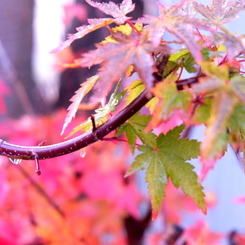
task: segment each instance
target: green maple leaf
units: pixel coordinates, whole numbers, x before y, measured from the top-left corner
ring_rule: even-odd
[[[196,68],[194,67],[195,63],[195,61],[193,57],[190,53],[188,49],[184,49],[177,53],[171,54],[169,60],[169,61],[171,64],[171,66],[175,66],[179,63],[178,67],[182,66],[183,67],[185,68],[187,72],[191,73],[196,72]]]
[[[230,81],[231,88],[232,90],[245,106],[245,78],[239,74],[237,74],[233,76]]]
[[[228,141],[228,135],[227,131],[229,120],[233,113],[234,109],[238,102],[238,100],[230,90],[228,86],[228,88],[213,93],[213,101],[212,106],[210,111],[210,115],[207,121],[207,126],[205,134],[205,138],[201,145],[201,156],[205,159],[216,159],[223,155],[226,150]]]
[[[184,126],[176,127],[165,135],[160,133],[156,140],[156,148],[148,145],[139,146],[138,148],[142,153],[137,156],[127,172],[126,177],[140,170],[146,169],[146,180],[148,184],[148,191],[151,198],[153,213],[153,218],[155,218],[159,212],[162,203],[162,199],[165,194],[165,186],[169,177],[172,182],[177,188],[180,187],[186,195],[190,196],[204,213],[206,213],[206,206],[204,198],[203,188],[198,181],[197,175],[193,170],[193,166],[186,161],[199,156],[199,143],[195,140],[179,139],[179,135],[183,130]]]
[[[193,96],[191,92],[187,90],[179,91],[177,89],[176,84],[174,81],[176,80],[175,75],[170,75],[167,79],[162,82],[158,83],[153,89],[153,92],[156,97],[160,99],[160,100],[156,108],[156,112],[157,111],[155,115],[158,119],[166,121],[167,120],[171,117],[175,110],[178,109],[181,113],[186,114],[187,114],[190,109],[191,109],[192,105]]]
[[[235,106],[235,107],[232,114],[229,119],[227,125],[228,132],[229,142],[233,148],[234,149],[237,151],[242,151],[243,153],[243,162],[245,165],[245,157],[244,153],[245,147],[245,123],[244,125],[245,119],[245,107],[243,104],[239,104]]]
[[[141,94],[145,89],[146,88],[144,84],[139,80],[135,80],[137,81],[133,81],[125,90],[127,91],[127,97],[125,97],[125,100],[126,102],[124,106],[128,105],[129,104]],[[151,114],[153,113],[155,108],[158,101],[159,100],[155,97],[154,96],[146,105],[146,106],[149,110]]]
[[[196,107],[194,114],[191,119],[192,123],[197,124],[206,124],[210,116],[210,113],[212,105],[213,100],[208,95],[202,99],[202,103]]]
[[[135,99],[145,90],[145,86],[142,82],[141,80],[137,80],[133,81],[129,86],[127,86],[125,90],[126,90],[128,95],[125,99],[126,103],[125,106],[129,104]]]
[[[231,118],[238,120],[238,118],[233,115],[236,107],[239,102],[245,102],[244,78],[239,75],[232,75],[230,78],[229,67],[225,64],[218,66],[213,66],[208,62],[201,62],[202,69],[207,76],[200,79],[200,82],[192,87],[193,92],[198,93],[206,93],[207,97],[205,103],[196,110],[193,120],[206,123],[206,128],[205,137],[201,145],[201,157],[206,160],[213,160],[217,159],[223,155],[227,148],[227,144],[231,138],[228,133],[227,129],[234,132],[233,126],[229,123]],[[234,131],[239,132],[239,128]],[[211,96],[212,100],[207,98]]]
[[[233,130],[237,132],[238,131],[241,129],[244,131],[245,131],[245,106],[242,104],[237,104],[234,109],[232,114],[227,124],[229,128],[233,128]]]
[[[136,142],[137,137],[145,144],[147,144],[153,147],[157,146],[156,145],[156,137],[154,133],[144,131],[146,127],[149,123],[151,119],[151,116],[147,115],[139,115],[139,113],[137,113],[132,117],[118,129],[117,135],[119,135],[124,132],[125,132],[130,146],[131,152],[134,153]]]

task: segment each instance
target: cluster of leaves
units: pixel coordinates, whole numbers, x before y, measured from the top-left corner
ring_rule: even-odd
[[[57,52],[69,46],[74,40],[78,39],[99,28],[106,27],[109,31],[109,36],[100,43],[96,45],[96,49],[83,54],[74,64],[83,67],[89,67],[100,64],[101,68],[96,76],[88,79],[81,87],[73,98],[64,124],[63,131],[75,115],[84,96],[93,88],[94,93],[89,102],[88,108],[101,102],[103,107],[95,111],[95,122],[98,127],[112,116],[112,112],[124,107],[129,104],[144,90],[148,91],[149,99],[153,97],[146,106],[149,110],[145,113],[136,114],[119,128],[116,135],[118,140],[124,132],[132,153],[137,149],[139,153],[127,172],[126,176],[146,168],[146,180],[153,210],[153,219],[159,214],[166,185],[170,180],[176,188],[180,187],[186,195],[191,196],[202,212],[206,213],[205,197],[197,175],[188,161],[199,156],[203,165],[200,177],[204,178],[217,159],[223,156],[229,143],[238,152],[243,152],[245,147],[244,141],[245,133],[244,115],[245,105],[245,80],[242,70],[242,64],[245,52],[244,37],[231,34],[223,25],[234,20],[239,12],[245,9],[244,1],[231,2],[224,0],[213,0],[212,4],[208,6],[189,0],[181,1],[168,7],[158,3],[159,11],[159,16],[145,16],[132,23],[126,15],[135,9],[131,0],[124,0],[119,6],[112,2],[106,3],[101,3],[85,0],[88,4],[113,17],[110,18],[89,19],[88,24],[77,28],[77,33],[70,35],[66,41],[52,52]],[[204,141],[200,143],[195,140],[181,139],[180,135],[186,126],[193,126],[205,123],[206,129]],[[161,125],[172,119],[177,113],[183,125],[176,127],[164,135],[161,131]],[[87,131],[92,130],[92,124],[89,120],[75,128],[75,132],[80,130]],[[104,102],[114,87],[116,82],[117,86],[108,103]],[[131,79],[130,85],[124,86],[133,74],[137,74],[137,79]],[[190,78],[182,79],[183,70],[190,74]],[[172,37],[172,41],[166,41],[163,36],[167,33]],[[80,108],[87,108],[84,104]]]

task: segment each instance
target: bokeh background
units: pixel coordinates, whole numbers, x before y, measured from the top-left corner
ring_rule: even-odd
[[[131,154],[125,146],[115,146],[110,143],[99,143],[87,150],[85,158],[80,157],[84,152],[76,153],[60,158],[44,161],[42,165],[43,173],[40,178],[34,174],[34,163],[24,161],[17,166],[11,165],[7,158],[0,157],[0,194],[0,244],[41,244],[153,244],[167,244],[167,236],[182,230],[198,234],[201,240],[192,244],[232,244],[229,235],[236,233],[245,234],[245,181],[244,166],[230,147],[227,152],[203,182],[209,205],[208,216],[203,216],[188,199],[170,185],[168,186],[170,195],[166,197],[163,210],[156,221],[151,222],[147,189],[142,173],[126,180],[122,177],[132,159],[123,157]],[[60,135],[66,113],[65,109],[69,106],[69,100],[82,82],[96,72],[96,67],[89,70],[82,68],[64,68],[60,64],[69,63],[85,51],[93,48],[95,44],[108,34],[103,30],[90,35],[81,41],[77,41],[68,49],[55,55],[49,52],[67,37],[67,33],[74,33],[76,27],[86,23],[87,18],[103,17],[100,12],[89,7],[84,0],[17,0],[0,0],[0,110],[1,130],[0,137],[14,143],[25,145],[37,145],[44,140],[54,143],[64,140]],[[156,0],[135,0],[136,10],[133,14],[134,20],[144,14],[157,15]],[[244,22],[245,16],[243,12],[237,20],[227,26],[232,33],[245,34]],[[204,126],[193,128],[190,137],[201,140],[204,133]],[[74,121],[70,127],[78,125],[88,115],[84,112]],[[192,162],[198,172],[201,164],[196,160]],[[178,1],[160,1],[167,5]],[[183,244],[184,238],[175,244]],[[205,1],[206,5],[212,1]],[[207,237],[214,239],[209,241]]]

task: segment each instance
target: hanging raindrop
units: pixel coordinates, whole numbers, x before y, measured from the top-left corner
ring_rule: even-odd
[[[22,162],[22,159],[14,158],[9,158],[10,162],[17,165]]]
[[[85,148],[82,148],[80,151],[80,155],[83,159],[86,155],[86,151]]]

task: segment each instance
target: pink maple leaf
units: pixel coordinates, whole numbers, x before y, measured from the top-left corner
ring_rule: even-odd
[[[97,44],[97,49],[84,54],[83,55],[80,64],[83,67],[89,67],[93,65],[99,64],[103,63],[103,69],[99,73],[100,80],[98,82],[94,87],[96,91],[94,95],[91,99],[91,101],[100,101],[102,97],[106,96],[112,87],[113,82],[117,82],[124,77],[125,72],[129,65],[133,65],[139,76],[145,84],[148,89],[152,87],[154,78],[152,74],[153,74],[154,70],[154,61],[152,57],[151,53],[156,52],[168,53],[170,49],[167,45],[161,45],[155,48],[147,39],[145,35],[140,35],[134,32],[127,36],[120,32],[113,34],[113,38],[117,41],[116,43],[112,42]]]
[[[75,115],[78,109],[80,103],[84,97],[92,88],[99,78],[98,76],[94,76],[90,78],[86,81],[87,82],[82,83],[80,88],[76,91],[74,96],[73,96],[70,101],[73,103],[68,107],[68,113],[65,119],[65,122],[62,129],[61,135],[63,134],[66,128],[71,121],[74,116],[75,118]]]
[[[110,1],[109,3],[102,3],[94,2],[90,0],[87,0],[85,1],[93,7],[97,8],[103,12],[108,15],[111,15],[114,19],[115,23],[119,24],[123,24],[126,20],[130,19],[130,17],[126,17],[126,13],[127,14],[133,11],[135,7],[135,4],[132,4],[132,0],[123,0],[123,2],[119,5],[115,4],[115,3]]]
[[[69,35],[67,40],[59,45],[59,46],[52,50],[51,49],[51,53],[55,53],[60,51],[70,46],[72,42],[78,39],[80,39],[89,33],[102,27],[110,24],[113,23],[113,19],[109,18],[102,18],[100,19],[88,19],[88,25],[84,25],[76,28],[77,32],[75,34],[71,34]]]
[[[185,42],[184,43],[190,51],[194,58],[198,61],[202,61],[201,47],[197,42],[199,38],[198,36],[194,34],[193,30],[197,28],[211,31],[211,28],[206,24],[198,19],[188,15],[183,12],[182,9],[186,1],[183,1],[176,3],[169,6],[165,6],[159,3],[159,17],[150,16],[146,16],[139,20],[141,22],[145,24],[149,24],[148,28],[151,38],[152,44],[157,47],[161,41],[162,37],[166,30],[173,34],[182,41]]]

